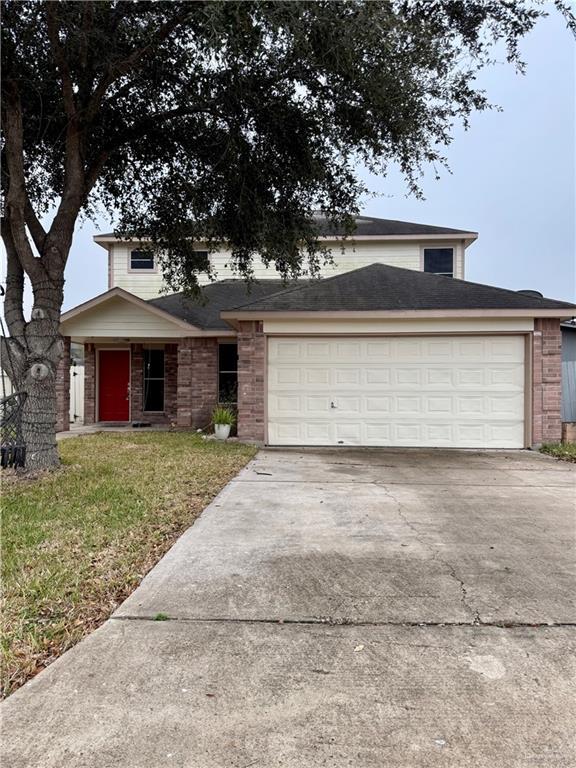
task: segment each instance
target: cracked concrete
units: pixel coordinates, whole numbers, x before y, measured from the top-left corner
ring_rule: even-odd
[[[345,450],[264,450],[221,494],[104,626],[11,697],[3,706],[2,764],[11,768],[157,768],[162,764],[180,768],[357,766],[369,768],[573,766],[576,756],[574,561],[576,467],[526,452]],[[159,612],[170,620],[153,621]]]
[[[401,503],[393,493],[384,485],[387,494],[397,505],[397,513],[403,521],[415,534],[417,539],[432,552],[433,559],[442,563],[448,570],[452,578],[458,582],[461,592],[461,601],[464,607],[469,611],[473,618],[473,624],[481,624],[482,621],[477,610],[474,610],[468,603],[466,586],[464,582],[457,574],[454,565],[442,558],[440,550],[422,539],[419,533],[417,526],[407,518],[406,513],[405,505]]]

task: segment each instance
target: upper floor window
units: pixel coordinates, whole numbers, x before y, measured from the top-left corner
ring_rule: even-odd
[[[438,274],[453,277],[454,273],[454,253],[453,248],[442,248],[424,248],[424,272]]]
[[[130,254],[130,270],[154,270],[154,257],[151,252],[138,250],[133,250]]]

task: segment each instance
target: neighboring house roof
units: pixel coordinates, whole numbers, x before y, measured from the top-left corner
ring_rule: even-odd
[[[229,279],[206,285],[201,290],[199,296],[192,296],[181,293],[172,294],[148,300],[146,303],[197,327],[207,330],[230,329],[230,325],[220,318],[220,312],[282,291],[297,284],[302,284],[310,281],[294,281],[287,283],[279,279],[275,280],[265,280],[248,284],[242,280]]]
[[[567,310],[561,314],[567,315],[576,310],[576,305],[565,302],[521,294],[514,291],[423,272],[380,264],[373,264],[346,273],[301,285],[237,306],[234,312],[323,312],[346,311],[372,312],[377,311],[434,310]]]
[[[416,239],[420,238],[443,239],[464,239],[471,242],[477,238],[478,233],[474,231],[427,225],[418,223],[364,216],[355,217],[356,229],[350,238],[379,238],[390,239],[397,238]],[[316,217],[315,220],[319,228],[320,238],[331,238],[344,236],[344,229],[340,227],[333,227],[324,217]],[[114,232],[96,234],[94,238],[95,242],[103,244],[111,242],[116,239]]]

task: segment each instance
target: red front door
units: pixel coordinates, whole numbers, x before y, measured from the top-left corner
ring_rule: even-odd
[[[99,373],[98,377],[99,391],[99,412],[98,417],[99,421],[128,421],[130,412],[130,395],[129,391],[130,373],[130,352],[126,350],[100,350],[99,355]]]

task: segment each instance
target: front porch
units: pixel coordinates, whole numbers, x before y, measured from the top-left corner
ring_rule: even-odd
[[[134,425],[145,424],[157,428],[209,429],[213,408],[220,403],[232,404],[238,409],[238,437],[247,440],[262,440],[264,427],[262,405],[264,386],[264,337],[256,324],[250,323],[236,336],[194,336],[167,340],[151,339],[100,339],[92,341],[65,336],[65,353],[59,367],[57,391],[58,401],[58,433],[72,433],[80,427],[69,422],[69,389],[70,341],[84,343],[84,419],[81,430],[130,428]]]
[[[220,359],[233,355],[236,359],[236,344],[232,341],[221,341],[217,338],[186,338],[173,343],[159,343],[155,340],[131,342],[123,347],[85,343],[84,424],[138,422],[204,429],[209,426],[212,411],[224,394],[220,381]],[[111,406],[115,397],[119,400],[116,411]],[[126,372],[123,362],[126,357]],[[121,415],[114,419],[114,413]]]

